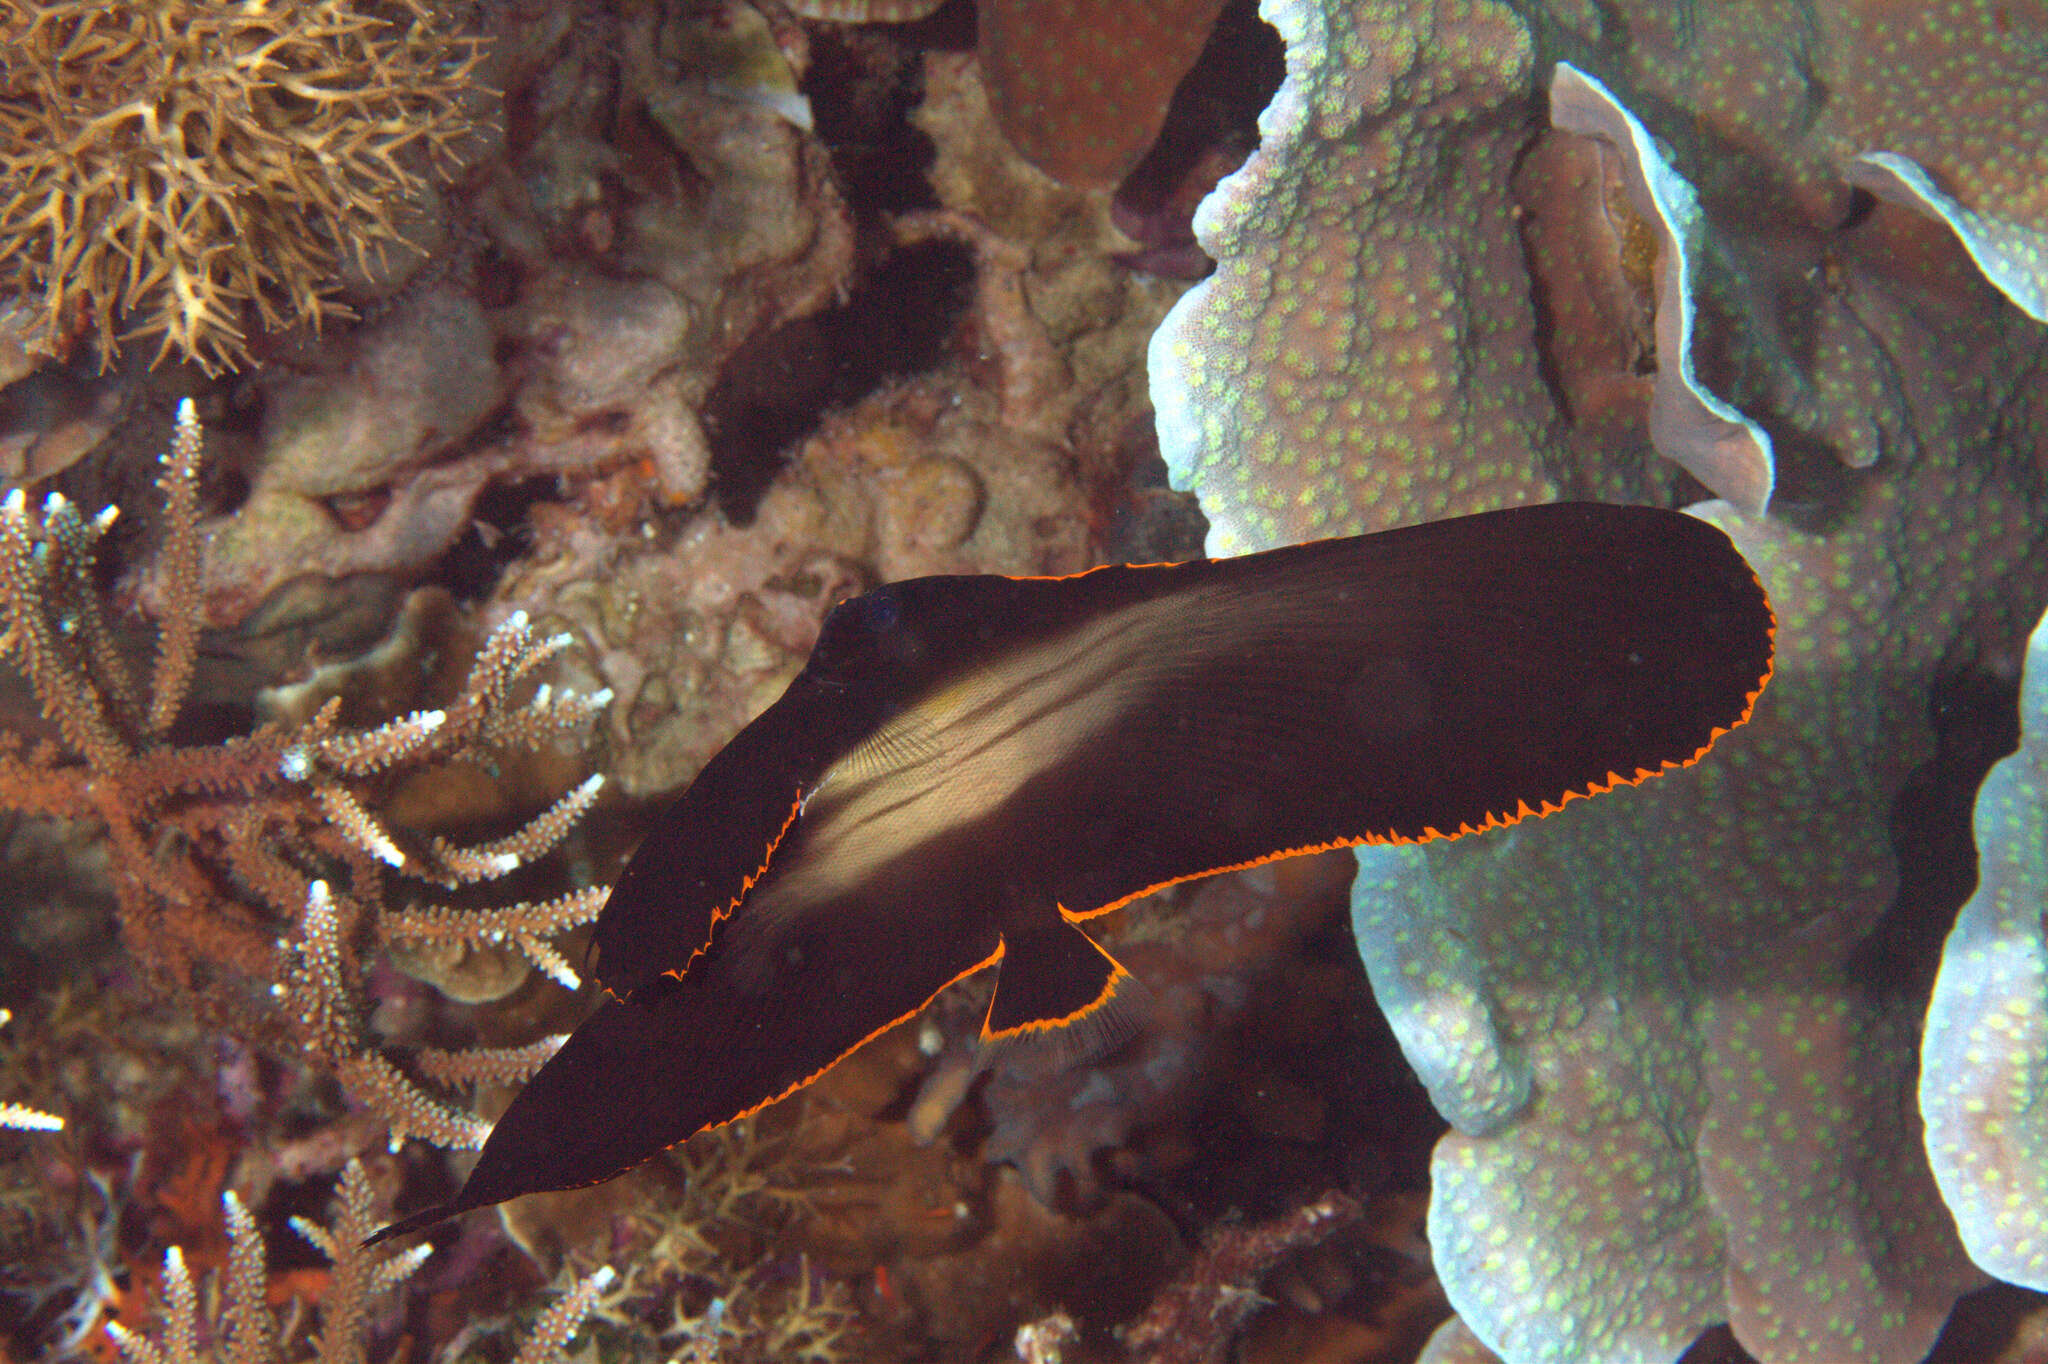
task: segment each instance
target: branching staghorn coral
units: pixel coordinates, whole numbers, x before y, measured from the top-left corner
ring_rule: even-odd
[[[427,1094],[367,1040],[360,1005],[363,950],[369,941],[434,940],[480,946],[510,944],[566,987],[579,982],[548,938],[596,916],[605,892],[597,887],[481,912],[396,904],[396,875],[451,888],[498,879],[548,853],[596,799],[602,782],[587,780],[510,835],[469,847],[388,827],[372,810],[366,783],[381,775],[537,746],[581,729],[610,699],[539,686],[523,705],[512,698],[567,638],[539,639],[519,613],[491,632],[454,702],[361,731],[340,726],[338,698],[298,727],[275,725],[213,746],[180,746],[170,739],[196,660],[201,555],[196,475],[204,436],[190,402],[182,406],[161,482],[169,524],[160,562],[167,585],[165,619],[146,693],[115,645],[92,578],[98,541],[113,521],[112,509],[89,521],[55,494],[35,513],[18,490],[0,505],[0,651],[14,657],[60,737],[57,743],[0,738],[0,810],[94,822],[106,830],[123,938],[136,959],[210,1008],[278,1044],[288,1037],[388,1121],[394,1143],[413,1133],[450,1147],[480,1145],[483,1124]],[[443,1083],[518,1078],[545,1060],[545,1043],[532,1048],[422,1058]]]
[[[703,1364],[829,1364],[863,1355],[847,1346],[859,1338],[854,1297],[843,1279],[819,1270],[808,1255],[789,1251],[793,1231],[806,1214],[822,1170],[802,1141],[802,1120],[788,1114],[760,1114],[699,1135],[669,1152],[672,1172],[659,1189],[634,1199],[606,1221],[604,1255],[622,1265],[620,1279],[607,1304],[617,1310],[627,1354]],[[516,1238],[548,1225],[547,1213],[538,1200],[523,1213],[515,1203],[506,1221]]]
[[[174,1245],[165,1254],[161,1311],[157,1331],[146,1335],[111,1321],[106,1328],[128,1364],[283,1364],[303,1360],[327,1364],[353,1364],[365,1358],[363,1338],[371,1304],[415,1273],[433,1251],[427,1244],[380,1257],[362,1244],[379,1223],[369,1180],[360,1161],[350,1160],[342,1171],[333,1223],[325,1228],[295,1215],[291,1225],[327,1257],[333,1269],[320,1301],[317,1325],[306,1331],[300,1301],[281,1323],[269,1305],[265,1249],[254,1219],[231,1189],[222,1196],[229,1245],[223,1281],[202,1312],[200,1293],[180,1249]],[[517,1353],[514,1364],[541,1364],[562,1358],[562,1350],[615,1276],[604,1266],[578,1281],[540,1317]]]
[[[458,34],[423,0],[326,0],[282,5],[176,0],[107,5],[88,0],[23,0],[0,9],[0,40],[9,54],[0,76],[0,250],[13,290],[34,304],[32,345],[61,353],[80,332],[93,335],[105,359],[126,339],[155,338],[156,357],[188,356],[211,372],[246,361],[248,317],[270,329],[347,313],[328,297],[345,265],[365,269],[401,236],[393,209],[424,186],[433,162],[452,164],[456,146],[472,132],[478,42]]]
[[[0,1100],[0,1128],[9,1128],[26,1131],[57,1131],[64,1127],[64,1119],[60,1116],[13,1100]],[[11,1011],[0,1007],[0,1026],[4,1026],[12,1019]]]

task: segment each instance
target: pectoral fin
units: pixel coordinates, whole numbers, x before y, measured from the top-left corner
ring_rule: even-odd
[[[1049,911],[1025,924],[1006,926],[1002,940],[1002,956],[997,985],[983,1030],[983,1041],[1001,1042],[1039,1032],[1080,1028],[1098,1042],[1101,1031],[1128,1032],[1116,1003],[1133,983],[1129,972],[1066,916]]]

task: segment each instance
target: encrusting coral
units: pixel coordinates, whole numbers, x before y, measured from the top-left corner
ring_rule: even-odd
[[[94,339],[105,362],[125,340],[155,340],[155,358],[190,358],[211,372],[247,362],[251,321],[273,330],[348,313],[331,296],[345,267],[369,273],[388,247],[403,241],[396,208],[450,164],[477,124],[470,107],[480,46],[422,0],[322,0],[284,5],[185,0],[109,5],[90,0],[21,0],[0,10],[0,40],[9,56],[0,76],[0,258],[10,262],[10,286],[35,308],[30,344],[62,355],[81,334]]]
[[[1780,617],[1777,677],[1753,724],[1713,761],[1665,786],[1497,837],[1361,856],[1353,922],[1380,1002],[1453,1131],[1437,1148],[1429,1223],[1439,1276],[1460,1315],[1432,1344],[1430,1360],[1670,1359],[1716,1320],[1767,1364],[1848,1358],[1908,1362],[1926,1353],[1956,1294],[1979,1283],[1936,1190],[1910,1098],[1926,980],[1913,926],[1953,910],[1931,868],[1901,861],[1923,836],[1904,794],[1935,748],[1944,687],[1958,675],[2005,673],[2048,592],[2048,336],[2028,314],[2028,293],[1935,215],[1857,194],[1871,148],[1902,147],[1979,212],[2039,233],[2041,68],[2016,54],[2005,8],[1972,4],[1899,22],[1884,6],[1837,7],[1817,32],[1780,10],[1696,7],[1267,0],[1289,67],[1253,159],[1202,207],[1196,229],[1220,270],[1184,300],[1151,349],[1163,450],[1214,520],[1211,548],[1229,551],[1563,495],[1686,503],[1701,493],[1652,456],[1714,468],[1656,443],[1652,390],[1691,360],[1701,386],[1772,438],[1770,475],[1697,510],[1730,531],[1768,585]],[[1542,85],[1566,59],[1644,128],[1660,167],[1690,190],[1696,221],[1632,224],[1621,123],[1589,140],[1542,128]],[[1688,298],[1643,287],[1681,232],[1701,253]],[[1661,355],[1671,336],[1670,306],[1696,309],[1688,356]]]
[[[1622,23],[1591,5],[1563,2],[1522,6],[1532,30],[1552,55],[1596,71],[1625,105],[1640,112],[1675,102],[1696,115],[1688,120],[1652,119],[1675,159],[1694,176],[1703,199],[1724,208],[1752,194],[1772,199],[1789,220],[1831,226],[1849,217],[1860,189],[1944,222],[1991,285],[2037,321],[2048,321],[2048,188],[2040,171],[2048,150],[2048,127],[2037,116],[2044,85],[2037,44],[2048,14],[2038,0],[2012,4],[1967,0],[1939,11],[1903,10],[1879,0],[1856,0],[1810,11],[1777,2],[1758,9],[1704,7],[1697,15],[1664,6],[1630,6]],[[1751,178],[1768,164],[1768,179]]]
[[[428,1095],[368,1039],[360,1001],[364,943],[419,941],[511,946],[571,989],[577,978],[547,939],[596,915],[602,887],[496,909],[464,910],[400,904],[390,878],[397,873],[450,890],[502,878],[549,852],[597,798],[602,781],[592,777],[513,832],[472,846],[389,828],[371,808],[376,777],[537,746],[581,730],[609,699],[541,686],[522,705],[512,698],[567,640],[537,638],[523,616],[511,615],[488,638],[454,701],[362,731],[341,726],[339,697],[302,725],[272,725],[213,746],[180,746],[172,738],[198,653],[197,589],[202,559],[196,475],[204,436],[190,401],[182,405],[161,482],[168,525],[158,567],[168,584],[167,606],[147,692],[139,687],[102,611],[94,576],[97,543],[114,521],[112,509],[89,521],[54,493],[36,515],[18,489],[0,507],[0,602],[8,625],[0,645],[26,675],[59,740],[25,745],[19,734],[0,741],[0,808],[28,815],[93,821],[105,830],[124,943],[143,966],[191,994],[212,1018],[235,1021],[250,1039],[293,1040],[387,1121],[393,1144],[414,1133],[453,1147],[480,1145],[483,1123]],[[528,1048],[421,1059],[445,1081],[517,1078],[545,1060],[545,1043]]]

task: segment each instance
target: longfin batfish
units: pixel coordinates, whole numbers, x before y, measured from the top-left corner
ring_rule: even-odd
[[[1721,530],[1680,512],[1595,504],[1545,504],[1213,561],[1097,569],[1067,578],[933,577],[889,585],[835,607],[802,674],[710,763],[659,821],[617,882],[595,930],[596,971],[610,997],[514,1100],[455,1199],[386,1228],[381,1239],[524,1193],[600,1182],[705,1128],[726,1123],[786,1096],[968,974],[1001,964],[983,1033],[997,1040],[1099,1018],[1128,977],[1082,925],[1166,883],[1331,847],[1447,838],[1506,825],[1694,761],[1749,715],[1770,674],[1773,613],[1754,574]]]

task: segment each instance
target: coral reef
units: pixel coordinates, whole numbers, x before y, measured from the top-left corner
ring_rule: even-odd
[[[801,127],[808,113],[760,90],[793,84],[793,69],[758,16],[730,43],[697,42],[692,35],[755,13],[738,2],[721,6],[636,6],[625,12],[494,8],[490,49],[477,75],[505,88],[505,145],[483,156],[441,202],[445,242],[431,263],[365,308],[362,323],[319,344],[275,345],[234,402],[223,451],[248,476],[248,495],[215,523],[203,605],[210,625],[236,627],[288,590],[325,602],[344,601],[384,576],[412,579],[441,559],[475,525],[477,502],[491,490],[630,475],[659,506],[685,506],[703,497],[712,471],[701,409],[728,358],[751,337],[829,304],[851,281],[853,230],[821,144]]]
[[[155,358],[189,358],[211,372],[249,362],[252,326],[274,331],[348,314],[331,296],[345,267],[373,275],[388,247],[404,243],[400,206],[474,138],[478,42],[420,0],[328,0],[282,8],[207,0],[111,7],[79,0],[37,0],[8,5],[0,30],[9,58],[0,81],[0,254],[12,260],[11,286],[35,311],[27,343],[39,351],[62,353],[84,334],[110,359],[124,340],[155,339]]]
[[[945,572],[1067,573],[1085,566],[1116,481],[1119,440],[1145,401],[1135,353],[1171,298],[1170,289],[1120,272],[1108,258],[1117,239],[1099,200],[1052,184],[1020,164],[996,136],[973,64],[949,53],[925,56],[925,99],[916,119],[944,147],[931,173],[940,208],[897,215],[888,231],[890,250],[935,243],[963,252],[974,273],[954,344],[928,372],[893,379],[824,414],[769,475],[745,522],[708,507],[661,526],[639,476],[629,468],[615,483],[621,495],[548,505],[535,519],[532,550],[498,584],[496,601],[579,638],[601,682],[620,698],[609,712],[611,778],[631,797],[674,789],[777,694],[803,663],[823,613],[838,598],[882,580]]]
[[[1966,817],[2048,590],[2048,347],[2039,324],[2044,167],[2037,4],[1785,6],[1267,0],[1289,63],[1258,152],[1199,219],[1222,268],[1162,330],[1152,359],[1164,449],[1230,548],[1566,495],[1703,507],[1757,562],[1784,619],[1780,677],[1756,724],[1692,775],[1465,847],[1364,858],[1350,908],[1379,999],[1453,1131],[1443,1139],[1372,1011],[1346,928],[1339,862],[1190,888],[1138,914],[1118,949],[1153,987],[1133,1045],[1113,1055],[976,1055],[971,990],[884,1038],[801,1096],[618,1181],[459,1225],[360,1335],[369,1357],[514,1353],[512,1320],[613,1262],[586,1331],[607,1359],[986,1359],[1025,1347],[1069,1360],[1227,1345],[1240,1359],[1410,1359],[1451,1302],[1429,1358],[1671,1359],[1689,1347],[1774,1361],[1917,1358],[1980,1270],[2039,1283],[2029,1214],[2005,1215],[1983,1170],[2031,1190],[2025,1086],[2038,1078],[2038,979],[1996,972],[2039,934],[2037,728],[1984,796],[1984,891],[1963,917],[1918,1061],[1940,931],[1969,888]],[[63,1114],[65,1129],[3,1134],[0,1324],[14,1353],[103,1343],[102,1315],[140,1323],[178,1244],[194,1289],[230,1255],[218,1195],[230,1186],[267,1228],[315,1209],[352,1156],[407,1207],[443,1193],[461,1158],[393,1135],[465,1143],[586,1002],[567,990],[597,885],[668,794],[794,673],[836,596],[925,572],[1071,572],[1102,556],[1183,557],[1200,533],[1185,497],[1149,486],[1141,344],[1181,287],[1159,279],[1173,214],[1252,134],[1205,144],[1197,171],[1114,209],[1100,185],[1125,173],[1218,7],[986,2],[977,52],[959,50],[969,5],[681,0],[569,7],[515,0],[482,9],[489,44],[442,47],[441,75],[503,90],[502,130],[431,203],[433,258],[404,279],[339,282],[363,317],[316,335],[237,304],[254,373],[216,384],[189,367],[90,375],[81,338],[142,320],[47,313],[34,289],[0,323],[0,456],[67,499],[20,496],[3,515],[12,648],[50,713],[3,755],[10,889],[0,1099]],[[174,478],[163,547],[78,514],[110,496],[132,510],[174,400],[190,393],[211,426],[205,523]],[[1239,1274],[1201,1248],[1248,1244],[1335,1187],[1366,1205],[1352,1229]],[[520,758],[533,671],[552,648],[550,708],[572,687],[599,740],[588,757]],[[1179,1288],[1200,1325],[1155,1348],[1131,1324]],[[154,681],[121,616],[131,598],[171,628]],[[273,1301],[327,1282],[274,1231]],[[28,373],[27,325],[75,363]],[[482,109],[462,92],[434,112],[429,141]],[[119,914],[133,958],[85,941]]]
[[[1922,767],[1961,724],[1935,707],[1956,676],[2007,670],[2044,597],[2048,339],[2024,311],[2029,295],[1936,217],[1857,194],[1871,147],[1905,146],[1980,214],[2039,233],[2038,66],[2001,57],[2013,40],[1993,5],[1877,37],[1877,6],[1833,11],[1820,31],[1737,11],[1442,3],[1419,7],[1270,0],[1264,11],[1287,42],[1288,79],[1264,119],[1261,150],[1202,207],[1196,230],[1221,268],[1170,317],[1151,349],[1163,450],[1213,518],[1212,547],[1226,551],[1563,494],[1685,503],[1699,490],[1655,465],[1652,452],[1686,464],[1729,500],[1700,508],[1741,543],[1771,590],[1781,621],[1778,678],[1754,725],[1722,758],[1665,789],[1462,847],[1361,855],[1353,922],[1379,998],[1453,1132],[1438,1147],[1430,1218],[1438,1270],[1461,1317],[1437,1337],[1430,1359],[1674,1359],[1715,1320],[1764,1361],[1922,1356],[1958,1293],[1978,1282],[1936,1193],[1910,1100],[1931,922],[1955,908],[1954,877],[1911,861],[1941,812],[1911,805]],[[1690,365],[1703,391],[1771,438],[1769,479],[1732,477],[1655,421],[1656,393]],[[1557,124],[1601,129],[1591,144],[1540,128],[1537,86],[1562,58],[1604,88],[1627,117],[1597,125],[1551,88]],[[1973,74],[1934,91],[1930,50]],[[1631,204],[1629,188],[1662,179],[1666,209]],[[1991,148],[1975,130],[2024,125],[2014,141]],[[1691,287],[1677,244],[1698,252]]]

